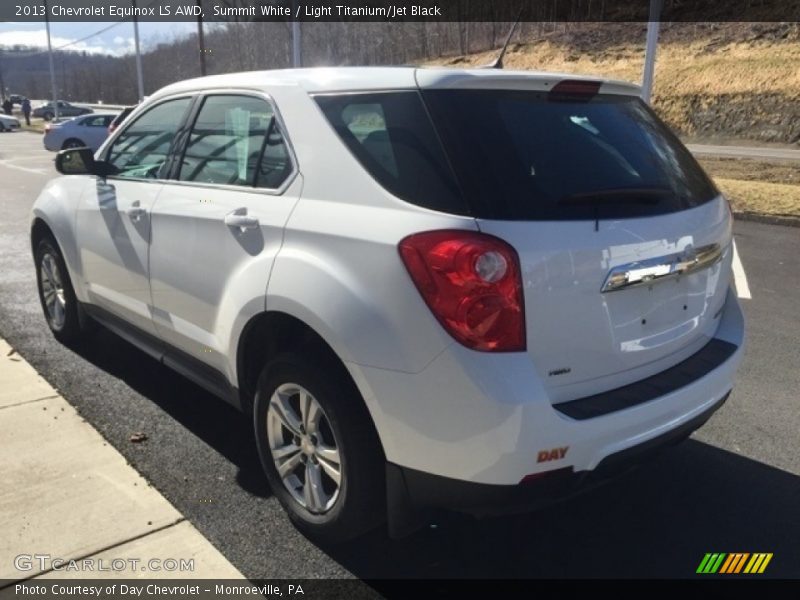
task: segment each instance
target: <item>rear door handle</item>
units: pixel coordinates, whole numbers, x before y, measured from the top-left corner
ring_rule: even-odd
[[[141,207],[140,201],[134,201],[131,206],[127,212],[132,221],[139,221],[142,217],[146,215],[147,211],[146,209]]]
[[[247,208],[243,207],[235,210],[225,216],[224,221],[225,225],[238,228],[243,232],[249,229],[254,229],[259,227],[259,220],[255,217],[247,216]]]

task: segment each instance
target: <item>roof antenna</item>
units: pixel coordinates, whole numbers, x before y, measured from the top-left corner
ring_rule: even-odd
[[[512,37],[520,21],[523,11],[522,9],[521,9],[516,20],[512,26],[501,49],[500,53],[495,60],[481,67],[481,68],[504,69],[503,59],[505,55]]]

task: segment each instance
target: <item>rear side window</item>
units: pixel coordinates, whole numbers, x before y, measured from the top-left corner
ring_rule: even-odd
[[[236,95],[219,95],[206,98],[190,134],[179,175],[179,180],[205,183],[276,188],[286,179],[291,168],[283,137],[280,133],[273,109],[265,99]]]
[[[107,127],[109,123],[112,118],[111,116],[95,116],[86,118],[79,124],[83,126],[94,127]]]
[[[640,99],[634,97],[611,95],[597,95],[589,97],[559,97],[538,92],[499,90],[430,90],[424,92],[424,97],[468,201],[477,217],[508,220],[562,220],[637,217],[669,213],[697,206],[714,198],[719,193],[686,148]]]
[[[387,190],[403,200],[429,209],[462,215],[468,212],[418,91],[396,92],[336,95],[318,95],[315,99],[330,123],[350,151],[371,176]]]

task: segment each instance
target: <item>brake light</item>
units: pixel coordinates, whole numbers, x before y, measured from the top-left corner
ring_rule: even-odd
[[[480,351],[501,352],[524,351],[526,346],[522,288],[519,261],[516,251],[508,244],[498,238],[482,233],[457,230],[440,230],[415,234],[405,238],[399,244],[400,255],[414,283],[430,309],[449,334],[466,347]]]
[[[562,80],[552,87],[548,95],[548,99],[558,101],[562,100],[571,101],[587,101],[599,93],[601,82],[588,80]]]
[[[52,126],[53,125],[49,124],[50,123],[46,124],[44,129],[45,133],[49,132],[51,130]]]

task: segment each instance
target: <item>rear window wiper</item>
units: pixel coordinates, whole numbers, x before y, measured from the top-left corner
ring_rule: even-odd
[[[577,193],[562,197],[557,201],[557,205],[570,206],[590,206],[620,204],[644,204],[649,205],[656,204],[662,199],[672,195],[673,191],[668,188],[617,188]]]

